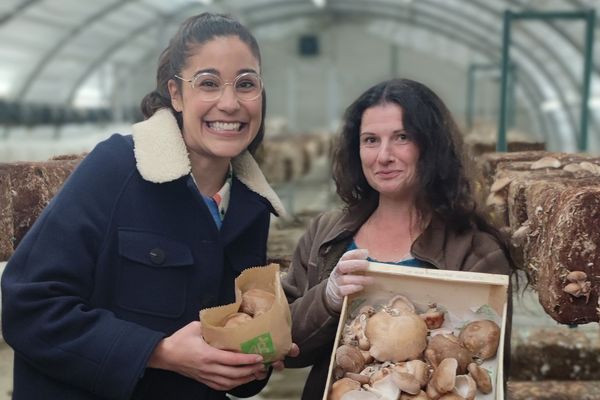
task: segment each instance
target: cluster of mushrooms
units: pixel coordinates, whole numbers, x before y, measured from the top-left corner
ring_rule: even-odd
[[[576,298],[584,296],[587,304],[591,293],[591,281],[589,281],[585,272],[581,271],[571,271],[566,275],[566,279],[568,283],[564,286],[563,291],[567,293]]]
[[[222,324],[225,327],[237,327],[268,311],[273,305],[275,298],[274,294],[258,288],[252,288],[242,293],[242,300],[238,311],[227,316],[223,319]]]
[[[385,400],[426,399],[430,400],[475,399],[477,393],[490,394],[493,389],[490,373],[480,365],[486,360],[495,357],[500,339],[500,328],[495,322],[485,319],[470,322],[463,327],[457,337],[452,329],[442,328],[446,313],[433,304],[423,313],[418,313],[413,303],[403,295],[396,295],[386,305],[375,307],[371,305],[363,306],[354,318],[349,317],[345,325],[340,342],[340,346],[336,349],[333,376],[334,381],[328,396],[328,400]]]

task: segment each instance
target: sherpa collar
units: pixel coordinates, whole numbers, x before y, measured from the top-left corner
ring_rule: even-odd
[[[169,109],[164,108],[159,110],[147,120],[134,124],[132,128],[132,134],[134,142],[134,152],[138,171],[145,180],[156,183],[164,183],[174,180],[191,173],[191,166],[187,150],[175,117]],[[251,190],[267,199],[271,204],[278,216],[285,216],[285,211],[280,199],[267,182],[258,165],[248,150],[231,160],[234,175]]]

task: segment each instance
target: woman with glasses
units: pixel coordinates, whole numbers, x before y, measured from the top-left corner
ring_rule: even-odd
[[[288,367],[312,367],[301,398],[309,400],[323,397],[330,359],[344,296],[358,292],[371,283],[372,278],[363,274],[368,267],[368,261],[384,262],[401,268],[405,266],[503,274],[510,274],[513,269],[503,238],[476,210],[469,181],[466,176],[459,131],[450,113],[440,98],[423,84],[407,79],[392,79],[371,87],[349,106],[343,118],[343,127],[333,158],[333,175],[338,194],[345,203],[344,209],[329,211],[316,218],[297,245],[290,269],[282,282],[292,310],[292,338],[303,350],[298,358],[290,361]],[[507,346],[505,352],[508,361],[510,352]]]
[[[116,134],[98,145],[80,164],[28,233],[8,263],[2,281],[4,338],[15,349],[14,378],[14,399],[226,399],[226,392],[245,398],[258,392],[266,383],[268,372],[260,356],[219,350],[204,342],[198,310],[234,302],[234,279],[246,268],[265,264],[270,215],[284,212],[280,201],[265,180],[252,155],[263,139],[265,104],[259,47],[253,35],[237,21],[222,15],[204,14],[187,19],[159,58],[156,89],[144,98],[141,106],[146,120],[133,126],[132,135]],[[274,367],[283,368],[281,360]]]

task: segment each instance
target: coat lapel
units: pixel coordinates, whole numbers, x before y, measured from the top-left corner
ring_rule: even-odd
[[[262,201],[260,197],[250,191],[247,187],[234,177],[232,183],[230,203],[225,216],[221,230],[221,239],[224,247],[234,241],[239,234],[245,231],[255,220],[255,219],[267,209],[272,212],[272,207],[267,200]]]

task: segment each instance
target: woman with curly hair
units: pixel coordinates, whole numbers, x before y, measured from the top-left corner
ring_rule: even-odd
[[[500,233],[477,212],[469,181],[466,176],[459,131],[448,109],[437,95],[423,84],[407,79],[392,79],[371,87],[346,109],[340,140],[334,152],[333,174],[338,194],[346,205],[344,209],[325,212],[314,220],[297,245],[289,272],[284,279],[284,286],[292,309],[293,339],[302,350],[299,358],[285,362],[287,366],[303,367],[313,365],[303,393],[303,399],[321,398],[325,385],[329,361],[344,296],[360,291],[373,280],[362,274],[370,260],[405,266],[503,274],[510,274],[514,268]]]

